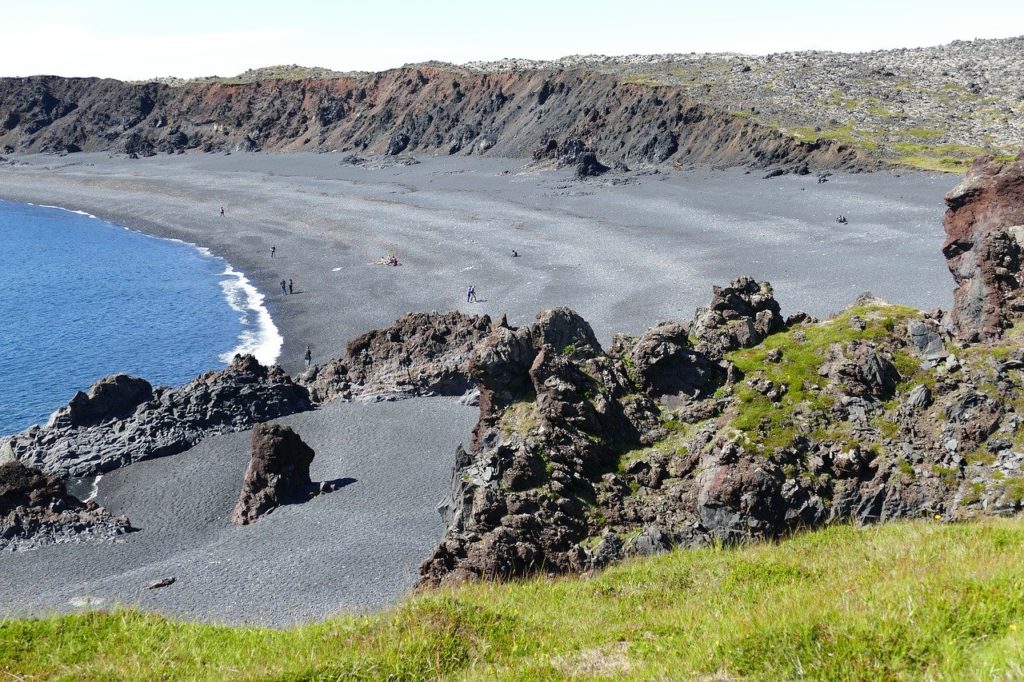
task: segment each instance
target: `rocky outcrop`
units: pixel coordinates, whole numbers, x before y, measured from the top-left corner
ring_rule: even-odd
[[[0,448],[0,460],[18,460],[61,478],[91,475],[143,460],[182,452],[209,435],[244,430],[258,423],[312,408],[308,392],[279,368],[261,366],[251,355],[238,355],[226,370],[208,373],[179,388],[153,388],[142,379],[120,375],[102,379],[86,394],[78,393],[67,406],[56,411],[45,426],[35,426],[10,438]]]
[[[635,389],[623,363],[604,354],[589,325],[570,309],[560,308],[542,313],[532,326],[514,329],[499,325],[479,346],[470,370],[480,389],[480,420],[475,431],[472,452],[458,451],[451,495],[440,507],[449,529],[445,540],[422,566],[422,580],[427,584],[442,584],[477,578],[510,578],[541,569],[563,571],[574,568],[572,550],[593,530],[585,506],[596,495],[595,483],[615,465],[617,450],[653,440],[659,429],[656,404]]]
[[[752,277],[739,277],[727,287],[715,287],[712,300],[709,306],[698,311],[692,326],[692,332],[696,340],[696,349],[711,357],[719,358],[728,351],[756,345],[769,335],[784,328],[785,323],[770,285],[766,282],[756,282]]]
[[[946,196],[947,209],[944,220],[946,240],[941,249],[957,285],[951,317],[952,326],[957,336],[967,342],[997,338],[1024,313],[1021,291],[1024,275],[1021,270],[1021,252],[1024,241],[1024,152],[1013,163],[999,163],[989,159],[979,159],[972,167],[962,182]]]
[[[491,322],[487,316],[471,316],[456,312],[443,313],[413,313],[405,315],[388,328],[373,330],[350,341],[343,356],[331,361],[318,370],[309,381],[309,390],[315,400],[323,402],[339,397],[343,399],[383,400],[403,397],[441,395],[460,396],[473,389],[468,367],[473,347],[490,332]]]
[[[231,517],[232,524],[247,525],[282,505],[303,502],[321,490],[311,482],[309,471],[315,453],[292,428],[276,424],[259,424],[252,431],[252,453],[250,462],[246,470],[240,495]]]
[[[73,150],[118,152],[134,156],[187,151],[341,151],[375,155],[422,154],[492,155],[505,158],[530,158],[534,151],[553,145],[585,177],[602,171],[606,165],[671,163],[826,168],[856,168],[871,164],[852,148],[826,141],[805,143],[728,111],[705,106],[680,87],[653,89],[606,74],[583,71],[512,71],[500,73],[476,73],[446,66],[418,66],[359,76],[265,80],[244,83],[198,82],[179,85],[122,83],[114,80],[46,77],[0,79],[0,151],[68,153]]]
[[[115,517],[94,502],[85,503],[68,494],[62,481],[19,462],[0,463],[0,550],[14,551],[32,549],[51,544],[110,539],[133,530],[125,517]]]
[[[662,322],[649,329],[640,336],[635,338],[617,335],[609,352],[614,357],[621,358],[632,372],[636,381],[651,398],[666,400],[672,398],[701,396],[710,388],[719,386],[728,368],[715,362],[695,349],[689,340],[689,328],[683,324],[672,322]]]
[[[420,568],[423,586],[593,569],[624,557],[653,554],[674,547],[777,538],[791,532],[837,522],[869,523],[919,517],[947,520],[1024,511],[1024,360],[1019,335],[957,357],[957,344],[938,325],[942,312],[916,312],[863,295],[848,310],[823,323],[801,316],[786,327],[768,284],[741,277],[729,287],[715,288],[711,305],[699,312],[692,326],[664,321],[637,337],[617,336],[610,351],[602,350],[585,320],[566,308],[543,312],[533,325],[516,329],[501,323],[475,347],[469,370],[480,391],[480,417],[468,450],[458,449],[451,492],[440,507],[448,529],[444,539]]]

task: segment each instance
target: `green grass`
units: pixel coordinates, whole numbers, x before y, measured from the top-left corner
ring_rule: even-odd
[[[395,609],[378,615],[348,616],[285,630],[188,624],[130,610],[0,623],[0,680],[201,680],[480,679],[555,680],[559,679],[848,680],[969,680],[1020,679],[1024,670],[1024,521],[991,520],[974,524],[948,525],[932,521],[861,528],[839,526],[779,542],[738,548],[679,551],[659,558],[625,563],[590,578],[541,579],[502,585],[488,583],[415,597]]]
[[[625,84],[635,84],[650,87],[654,87],[666,84],[657,75],[650,73],[642,73],[633,75],[625,76],[620,79],[620,83]]]
[[[796,436],[802,434],[820,440],[848,441],[844,424],[831,419],[827,430],[816,431],[812,428],[818,415],[832,406],[832,398],[817,389],[828,381],[818,375],[818,369],[826,361],[832,344],[844,345],[855,340],[878,341],[890,336],[896,325],[918,316],[920,312],[908,307],[890,305],[853,307],[833,320],[770,336],[758,346],[734,352],[727,356],[747,378],[760,375],[778,385],[785,385],[788,390],[780,402],[774,403],[741,381],[732,391],[739,401],[739,408],[729,424],[753,441],[768,448],[778,448],[790,445]],[[916,361],[908,355],[898,353],[895,358],[897,366],[904,378],[904,385],[921,382]],[[849,324],[855,315],[865,320],[865,330],[857,330]],[[782,351],[782,360],[777,363],[768,362],[766,356],[773,350]]]
[[[982,147],[953,144],[943,144],[935,145],[919,142],[902,141],[894,143],[892,146],[897,155],[894,163],[924,170],[944,172],[962,172],[969,168],[975,158],[986,152]]]

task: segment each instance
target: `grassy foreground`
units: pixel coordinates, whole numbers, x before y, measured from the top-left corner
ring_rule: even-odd
[[[676,552],[656,559],[626,563],[589,578],[542,579],[507,585],[484,584],[416,597],[387,614],[343,618],[282,631],[185,623],[131,611],[0,622],[0,680],[237,679],[550,679],[577,678],[730,680],[735,679],[1019,679],[1024,677],[1024,520],[992,520],[959,526],[922,521],[868,528],[838,527],[799,536],[778,544]]]

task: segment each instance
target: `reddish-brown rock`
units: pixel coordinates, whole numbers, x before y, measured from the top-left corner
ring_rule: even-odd
[[[236,525],[247,525],[281,505],[305,501],[316,492],[310,478],[309,469],[314,457],[314,451],[304,443],[297,433],[289,427],[276,424],[259,424],[252,431],[252,457],[246,471],[240,496],[232,516],[232,523]]]
[[[1024,153],[1011,163],[999,163],[987,157],[976,161],[962,182],[946,196],[947,209],[944,220],[946,238],[942,251],[956,283],[951,320],[954,333],[962,340],[975,341],[996,338],[1024,313],[1024,303],[1021,299],[1022,276],[1021,269],[1021,244],[1024,240]]]
[[[84,503],[68,493],[63,482],[21,462],[14,461],[0,464],[0,550],[27,550],[50,544],[76,542],[88,539],[109,539],[132,530],[129,521],[123,517],[115,517],[92,501]]]

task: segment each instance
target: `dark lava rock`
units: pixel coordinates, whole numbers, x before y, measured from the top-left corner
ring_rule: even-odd
[[[108,471],[130,463],[184,451],[209,435],[245,430],[258,423],[311,408],[308,390],[296,383],[279,367],[264,368],[250,355],[237,355],[226,370],[206,373],[183,387],[150,389],[148,382],[123,375],[102,379],[85,394],[77,393],[69,405],[55,412],[45,427],[36,426],[13,436],[0,446],[0,460],[18,460],[60,477],[80,477]]]
[[[111,419],[123,419],[132,414],[139,405],[152,399],[153,389],[149,382],[140,378],[120,374],[103,378],[94,384],[87,393],[77,392],[67,406],[58,410],[51,416],[49,425],[87,426]]]
[[[389,156],[395,156],[405,151],[411,141],[409,135],[402,133],[397,133],[392,136],[385,153]]]
[[[709,357],[720,358],[727,352],[756,345],[770,334],[785,329],[785,324],[769,283],[756,281],[750,277],[739,277],[727,287],[714,287],[710,306],[698,310],[690,330],[697,340],[696,349]]]
[[[456,312],[444,313],[413,313],[403,316],[389,328],[373,330],[350,341],[343,357],[330,361],[321,368],[308,388],[316,401],[323,402],[335,398],[376,400],[415,396],[446,395],[464,395],[473,388],[469,375],[469,364],[474,346],[491,332],[491,322],[488,316],[471,316]]]
[[[871,397],[884,400],[892,397],[901,378],[891,356],[888,352],[874,347],[868,343],[859,341],[851,343],[845,351],[833,346],[830,360],[819,369],[819,375],[829,378],[830,382],[837,386],[842,394],[859,397]]]
[[[693,349],[689,340],[688,329],[685,325],[673,322],[661,322],[635,338],[616,336],[610,353],[615,357],[629,357],[635,372],[635,378],[649,396],[656,399],[672,396],[696,397],[723,375],[723,369]]]
[[[92,502],[85,503],[68,494],[62,481],[19,462],[0,463],[0,550],[24,550],[52,544],[112,538],[132,530],[127,518],[114,516]]]
[[[908,339],[910,347],[920,356],[933,355],[944,351],[943,339],[938,330],[938,325],[930,321],[912,321],[907,326]]]
[[[580,155],[579,160],[576,165],[575,174],[577,179],[583,179],[600,176],[610,170],[610,168],[598,161],[596,154],[592,152],[587,152]]]
[[[234,525],[248,525],[281,505],[303,502],[320,490],[310,480],[309,468],[314,458],[314,451],[304,443],[297,433],[289,427],[276,424],[259,424],[252,431],[252,456],[244,477],[242,489],[231,520]]]

